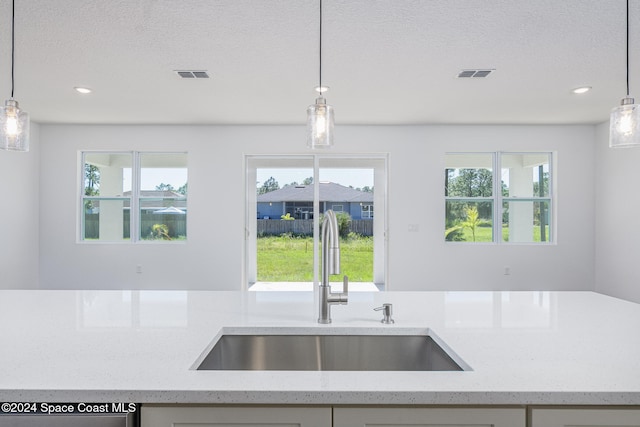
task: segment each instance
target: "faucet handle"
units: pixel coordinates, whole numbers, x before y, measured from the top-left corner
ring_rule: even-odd
[[[334,294],[332,294],[334,297],[333,302],[339,304],[344,305],[348,304],[348,276],[344,274],[343,279],[343,287],[342,292]]]
[[[380,323],[388,324],[392,324],[396,322],[391,317],[393,313],[393,308],[392,304],[388,303],[384,303],[381,307],[374,308],[374,311],[383,311],[383,318]]]

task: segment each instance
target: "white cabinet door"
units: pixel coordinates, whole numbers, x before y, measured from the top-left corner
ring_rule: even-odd
[[[333,427],[365,427],[372,426],[397,427],[401,426],[424,427],[525,427],[526,419],[526,412],[524,408],[409,408],[397,408],[334,408],[334,422]]]
[[[640,410],[636,409],[592,409],[587,408],[583,409],[532,409],[532,427],[624,427],[640,427]]]
[[[143,405],[141,411],[141,427],[291,427],[331,427],[331,407],[241,407],[181,406],[165,406]]]

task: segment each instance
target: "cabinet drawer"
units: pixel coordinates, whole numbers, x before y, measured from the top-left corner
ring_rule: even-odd
[[[397,427],[402,426],[425,427],[525,427],[526,417],[525,408],[408,408],[334,408],[334,427]]]
[[[273,427],[331,427],[331,407],[246,407],[240,406],[232,407],[192,406],[162,406],[144,405],[141,410],[141,427],[262,427],[266,426]]]
[[[532,427],[640,427],[640,409],[597,409],[585,408],[583,409],[534,409],[531,411],[532,417]]]

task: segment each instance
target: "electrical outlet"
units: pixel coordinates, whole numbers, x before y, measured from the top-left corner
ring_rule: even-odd
[[[509,266],[505,266],[504,269],[504,275],[509,276],[507,275],[511,275],[511,268]]]
[[[136,272],[137,274],[141,274],[142,272],[142,265],[137,265],[136,268]]]

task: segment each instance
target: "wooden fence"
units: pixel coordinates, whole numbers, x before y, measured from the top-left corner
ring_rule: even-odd
[[[364,236],[373,236],[373,219],[365,220],[360,220],[351,220],[350,225],[350,231]]]
[[[273,220],[257,219],[257,235],[279,235],[287,233],[306,235],[313,235],[313,220]],[[351,220],[350,225],[350,231],[365,236],[373,236],[373,220]]]
[[[313,220],[271,220],[257,219],[257,235],[279,235],[287,233],[291,233],[299,235],[313,235]],[[165,215],[143,214],[141,220],[142,237],[146,237],[149,233],[153,224],[159,223],[168,225],[169,230],[169,236],[174,237],[181,235],[186,236],[186,220],[185,216],[171,215]],[[85,238],[99,238],[99,215],[95,214],[87,214],[85,217]],[[373,236],[373,220],[351,220],[350,225],[350,231],[365,236]],[[129,216],[125,215],[123,222],[123,238],[129,238]]]

